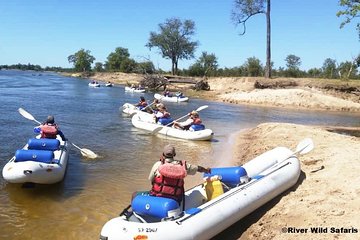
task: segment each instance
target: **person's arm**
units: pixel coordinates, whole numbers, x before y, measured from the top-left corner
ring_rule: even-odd
[[[211,173],[211,169],[209,168],[205,168],[201,166],[198,166],[197,172],[198,170],[198,172],[207,173]]]
[[[209,168],[205,168],[201,166],[194,165],[187,163],[186,164],[186,169],[188,174],[190,175],[194,175],[198,172],[209,173],[211,173],[211,169]]]
[[[160,162],[159,161],[155,163],[152,168],[149,174],[148,180],[149,179],[151,184],[152,184],[154,179],[156,175],[157,170],[159,166]]]

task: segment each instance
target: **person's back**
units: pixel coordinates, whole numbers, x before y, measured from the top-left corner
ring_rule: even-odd
[[[57,136],[58,132],[58,128],[54,121],[54,117],[52,116],[48,116],[46,121],[42,124],[41,123],[40,128],[41,138],[46,138],[55,139]]]
[[[46,121],[39,126],[40,130],[41,138],[43,138],[56,139],[58,134],[59,134],[63,141],[66,141],[66,139],[64,135],[60,130],[58,126],[55,122],[54,117],[50,115],[51,116],[48,116]]]
[[[176,200],[180,203],[184,196],[184,179],[188,174],[193,175],[197,172],[205,172],[209,173],[210,169],[199,166],[189,164],[184,161],[175,160],[174,158],[176,155],[175,148],[169,144],[164,147],[163,153],[161,159],[154,164],[151,170],[149,175],[149,179],[152,184],[152,188],[149,195],[155,196],[166,197],[171,198]]]

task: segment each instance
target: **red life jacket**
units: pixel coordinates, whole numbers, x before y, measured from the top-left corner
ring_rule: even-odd
[[[40,126],[41,130],[41,138],[48,138],[55,139],[58,133],[58,129],[56,124],[52,125],[45,124]]]
[[[187,175],[186,166],[186,162],[180,162],[180,164],[175,164],[164,162],[164,160],[159,160],[163,163],[158,168],[160,175],[155,177],[152,188],[149,195],[171,198],[176,200],[181,203],[184,193],[184,179]]]
[[[140,101],[139,104],[140,106],[145,107],[148,105],[146,101]]]

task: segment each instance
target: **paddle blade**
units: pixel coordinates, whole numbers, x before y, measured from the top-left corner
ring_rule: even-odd
[[[209,105],[206,105],[202,106],[195,110],[198,112],[203,110],[209,107],[207,106]]]
[[[305,154],[309,152],[314,148],[314,144],[312,139],[310,138],[306,138],[300,142],[297,146],[296,151],[297,152],[301,154]]]
[[[85,157],[89,158],[94,159],[98,157],[98,155],[90,150],[85,148],[81,148],[83,149],[80,149],[81,154]]]
[[[153,132],[150,133],[155,134],[162,130],[164,128],[160,126],[161,127],[158,127],[151,131]]]
[[[42,124],[34,118],[31,114],[22,108],[19,108],[18,111],[22,116],[28,119],[36,122],[40,124]]]

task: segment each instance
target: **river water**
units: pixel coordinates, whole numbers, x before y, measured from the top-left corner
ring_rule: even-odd
[[[133,127],[129,117],[123,115],[119,109],[125,102],[136,103],[141,95],[125,93],[123,86],[88,88],[89,81],[61,76],[55,73],[23,71],[1,71],[0,72],[0,166],[1,170],[6,163],[14,154],[16,150],[22,148],[29,138],[34,137],[33,128],[37,124],[21,116],[17,111],[20,106],[28,111],[39,121],[44,121],[49,114],[54,115],[56,121],[68,139],[83,148],[89,148],[101,157],[92,160],[82,157],[77,148],[71,148],[67,174],[61,183],[47,186],[42,185],[28,186],[7,183],[0,177],[0,239],[98,239],[101,229],[105,222],[119,214],[129,203],[133,191],[148,190],[150,186],[147,177],[152,164],[159,159],[163,146],[169,143],[176,145],[177,157],[192,163],[211,167],[229,165],[232,139],[235,133],[263,122],[282,122],[323,125],[359,126],[358,115],[346,113],[316,112],[288,110],[272,108],[252,107],[191,99],[188,103],[175,104],[167,103],[168,108],[174,118],[181,117],[192,110],[204,105],[210,106],[199,114],[207,128],[211,128],[215,133],[213,141],[204,141],[198,142],[178,140],[150,135]],[[187,177],[187,184],[202,180],[200,175]],[[149,100],[153,99],[153,93],[144,93],[145,98]]]

